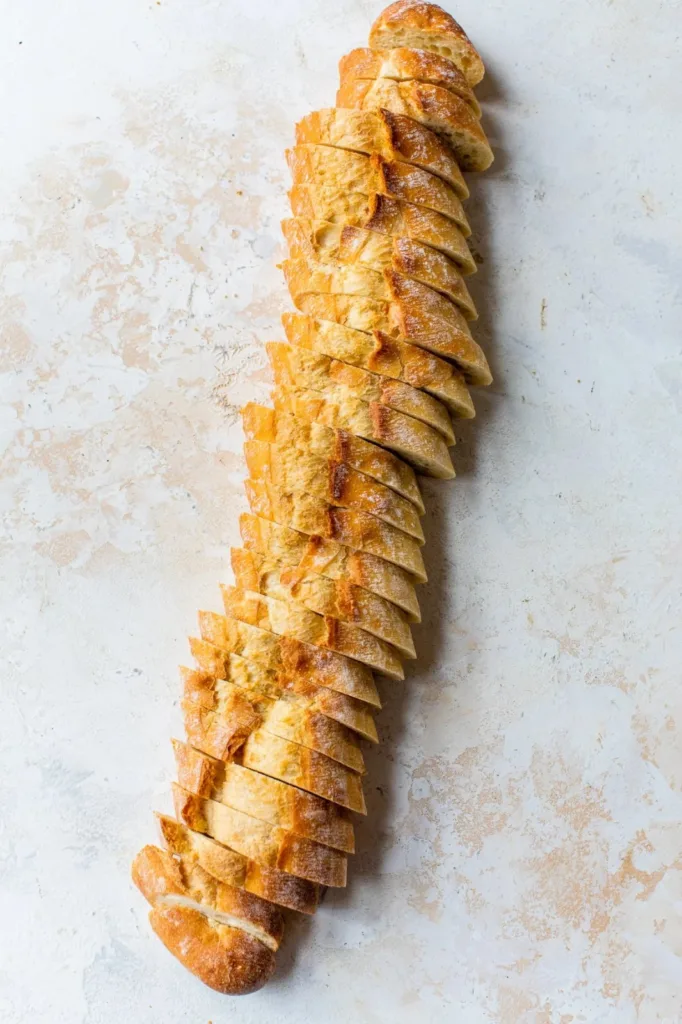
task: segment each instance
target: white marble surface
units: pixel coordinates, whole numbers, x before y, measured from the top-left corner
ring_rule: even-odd
[[[94,4],[84,0],[3,4],[0,202],[2,241],[2,621],[6,631],[0,736],[0,1018],[4,1024],[57,1024],[419,1022],[470,1024],[674,1024],[682,1019],[681,499],[680,200],[680,3],[668,0],[462,0],[454,11],[482,51],[491,72],[481,94],[499,162],[473,189],[474,242],[484,261],[473,287],[497,383],[477,400],[479,418],[461,431],[456,483],[426,485],[429,582],[415,668],[404,686],[385,686],[381,750],[369,754],[369,810],[347,892],[329,894],[316,920],[291,926],[274,983],[239,1003],[210,993],[181,969],[151,934],[127,870],[137,847],[155,837],[151,809],[168,807],[169,736],[179,730],[177,670],[199,607],[215,607],[243,502],[238,405],[269,390],[261,341],[278,335],[277,315],[288,301],[277,269],[287,176],[283,156],[296,117],[333,101],[337,58],[363,41],[380,4],[363,0],[172,0]]]

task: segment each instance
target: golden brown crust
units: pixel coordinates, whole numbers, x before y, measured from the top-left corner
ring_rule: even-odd
[[[189,970],[207,986],[225,995],[243,995],[259,990],[268,981],[274,971],[275,961],[274,953],[256,939],[242,931],[216,923],[195,910],[185,906],[162,905],[152,908],[149,917],[151,927],[169,951]]]
[[[377,155],[368,156],[332,147],[301,143],[285,153],[294,185],[311,185],[333,187],[347,193],[361,193],[367,196],[377,193],[386,195],[439,213],[453,222],[466,237],[471,231],[460,200],[452,187],[440,178],[410,164],[386,161]]]
[[[398,0],[383,10],[370,28],[369,43],[372,49],[389,49],[402,46],[435,52],[452,61],[462,72],[471,86],[478,84],[486,73],[483,62],[465,32],[452,16],[437,5],[419,0]]]
[[[161,837],[168,850],[174,854],[179,854],[197,864],[219,881],[240,888],[271,903],[309,915],[314,914],[319,901],[319,888],[316,884],[276,870],[264,867],[208,837],[192,830],[174,819],[157,813]]]
[[[357,227],[391,236],[411,238],[441,252],[453,261],[464,276],[476,273],[477,267],[463,234],[452,220],[430,209],[377,193],[368,194],[347,192],[337,187],[312,184],[293,185],[288,194],[293,213],[299,217]]]
[[[244,512],[240,518],[240,532],[245,547],[262,555],[268,555],[283,565],[303,574],[312,572],[335,582],[344,582],[378,595],[401,610],[410,622],[421,622],[419,606],[413,582],[403,569],[371,554],[351,550],[333,541],[317,536],[310,536]]]
[[[382,78],[371,81],[355,79],[343,82],[337,93],[337,104],[341,107],[369,111],[380,109],[392,112],[395,116],[402,115],[434,133],[450,146],[462,168],[468,171],[484,171],[490,166],[494,158],[487,139],[478,119],[466,102],[448,90],[432,84],[416,81],[396,81]]]
[[[369,48],[356,48],[340,59],[339,68],[341,84],[355,79],[368,80],[385,78],[399,81],[414,80],[431,84],[447,89],[465,101],[478,118],[481,114],[480,107],[471,88],[462,72],[452,61],[434,52],[403,47],[375,51]]]
[[[472,418],[475,414],[474,406],[463,376],[453,364],[415,345],[390,337],[382,331],[361,332],[330,321],[317,320],[302,314],[286,313],[282,317],[287,339],[292,346],[327,355],[346,363],[368,369],[375,373],[395,379],[402,380],[439,398],[456,418]]]
[[[337,108],[314,111],[296,125],[296,143],[331,146],[369,155],[377,154],[386,161],[400,161],[412,164],[440,177],[450,185],[461,199],[468,199],[469,191],[456,160],[447,144],[412,118],[380,109],[366,111]]]
[[[363,510],[396,527],[423,544],[424,536],[418,512],[414,505],[391,489],[344,463],[282,445],[259,441],[247,441],[244,446],[245,459],[251,479],[258,480],[268,476],[274,486],[288,493],[303,493],[324,499],[333,506]]]
[[[339,263],[363,266],[378,272],[388,269],[421,283],[442,294],[460,308],[467,320],[477,320],[477,312],[470,294],[456,265],[442,253],[413,239],[393,236],[342,224],[296,217],[281,222],[291,258],[328,263]]]

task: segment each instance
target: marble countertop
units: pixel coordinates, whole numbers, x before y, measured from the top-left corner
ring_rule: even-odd
[[[199,607],[216,609],[243,501],[239,405],[270,390],[262,341],[279,336],[278,314],[289,305],[278,269],[288,176],[283,155],[297,117],[333,102],[338,57],[363,41],[380,4],[363,0],[118,1],[34,0],[5,10],[1,54],[2,403],[2,621],[5,629],[0,769],[0,1017],[5,1024],[221,1024],[225,1022],[401,1024],[674,1024],[682,1019],[681,479],[682,438],[680,108],[680,4],[674,0],[461,0],[453,11],[481,50],[490,72],[479,93],[498,160],[490,173],[473,181],[470,211],[481,268],[471,287],[482,314],[476,331],[493,364],[495,384],[477,399],[478,418],[458,431],[455,484],[425,483],[428,584],[407,683],[382,686],[381,749],[368,752],[368,803],[348,890],[329,893],[316,920],[292,924],[275,979],[263,992],[236,1003],[209,992],[178,966],[149,931],[144,903],[129,881],[129,860],[155,833],[152,809],[169,808],[170,736],[180,731],[178,670]]]

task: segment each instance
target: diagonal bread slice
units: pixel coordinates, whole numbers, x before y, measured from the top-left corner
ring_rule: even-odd
[[[187,827],[207,835],[266,867],[277,869],[322,885],[342,887],[346,884],[347,861],[345,856],[337,851],[252,817],[218,802],[195,795],[173,783],[173,793],[176,815]]]
[[[415,81],[396,81],[389,79],[379,78],[372,81],[355,79],[342,82],[336,97],[338,107],[370,111],[380,109],[411,118],[443,139],[452,149],[460,166],[467,171],[484,171],[492,164],[494,157],[480,122],[467,103],[448,90],[432,84]]]
[[[319,797],[235,763],[226,763],[177,740],[172,740],[178,773],[178,782],[181,787],[197,795],[210,798],[264,821],[351,855],[355,849],[353,825],[346,810]]]
[[[452,479],[455,475],[447,444],[440,434],[421,421],[378,403],[367,403],[356,397],[352,389],[339,385],[327,385],[322,392],[310,386],[314,382],[307,376],[301,375],[299,384],[295,383],[289,374],[287,365],[281,360],[275,363],[271,352],[271,360],[278,387],[272,398],[277,411],[285,410],[298,418],[312,422],[319,422],[354,432],[359,436],[391,449],[409,462],[421,473],[443,479]]]
[[[359,510],[338,508],[321,499],[308,495],[279,492],[268,478],[260,480],[245,480],[245,490],[251,511],[257,516],[312,536],[316,535],[336,542],[354,550],[370,553],[402,568],[417,582],[426,582],[426,576],[419,544],[408,535],[374,516]],[[311,391],[307,395],[316,395]]]
[[[310,113],[296,125],[295,143],[331,146],[368,155],[377,154],[386,161],[406,162],[438,176],[451,185],[461,200],[469,197],[469,191],[458,164],[448,145],[430,130],[409,117],[379,109],[363,111],[334,107]]]
[[[435,85],[448,90],[466,102],[476,116],[481,117],[481,110],[474,93],[463,73],[452,61],[434,52],[404,47],[397,47],[393,49],[375,50],[367,48],[356,48],[342,58],[339,63],[340,84],[354,80],[391,79],[397,81],[407,81],[414,80]]]
[[[449,362],[415,345],[392,338],[380,331],[369,333],[358,331],[330,321],[316,320],[299,313],[286,313],[281,317],[288,341],[292,346],[319,353],[391,378],[403,380],[416,388],[422,388],[441,400],[456,418],[472,418],[475,414],[473,403],[462,374]]]
[[[253,923],[240,916],[220,910],[192,898],[198,888],[206,900],[213,896],[219,908],[225,901],[231,909],[240,909],[250,895],[234,889],[238,897],[230,901],[225,894],[230,888],[208,878],[211,884],[200,886],[195,880],[200,868],[193,870],[193,881],[188,881],[181,865],[169,853],[147,845],[136,857],[132,867],[133,880],[152,906],[149,917],[152,928],[172,954],[205,984],[222,994],[243,995],[260,989],[274,972],[275,953],[279,940],[274,938],[258,923]]]
[[[467,238],[471,231],[460,200],[454,190],[442,179],[413,165],[399,162],[387,162],[377,155],[368,156],[332,147],[301,143],[285,153],[294,185],[307,184],[334,187],[345,192],[362,193],[368,196],[377,193],[383,194],[433,210],[451,220]]]
[[[288,739],[301,734],[290,732],[305,727],[306,733],[313,737],[308,741],[299,741],[316,749],[324,740],[318,737],[329,729],[324,719],[330,719],[373,742],[377,742],[376,726],[371,714],[362,702],[299,677],[282,679],[279,673],[261,661],[254,666],[259,671],[253,673],[259,693],[277,702],[270,715],[285,715],[286,723],[280,727]],[[246,660],[203,638],[189,637],[190,648],[200,674],[207,678],[230,679],[236,659],[238,664]],[[223,617],[210,613],[199,613],[207,617],[202,624],[202,633],[207,623],[206,633],[212,638],[221,639]]]
[[[212,916],[227,926],[239,928],[256,938],[273,951],[278,950],[283,934],[283,917],[277,907],[242,889],[220,881],[206,871],[190,856],[174,855],[155,846],[146,846],[137,855],[132,866],[132,878],[149,903],[191,901],[201,906],[203,912]]]
[[[363,510],[396,527],[423,544],[424,536],[417,510],[407,499],[369,477],[341,463],[295,449],[259,441],[247,441],[244,445],[245,458],[251,479],[258,480],[267,474],[274,486],[288,493],[306,493],[323,499],[336,506]]]
[[[478,315],[469,291],[458,269],[448,257],[428,246],[409,238],[391,236],[343,224],[290,217],[282,222],[282,229],[289,248],[289,256],[294,259],[365,266],[377,272],[389,269],[423,284],[444,295],[460,309],[467,320],[476,320]]]
[[[467,322],[458,308],[438,292],[391,270],[381,273],[365,268],[327,264],[301,259],[284,261],[282,266],[293,301],[299,310],[311,316],[341,323],[345,326],[368,332],[379,330],[417,345],[455,363],[470,383],[477,385],[487,385],[493,380],[484,353],[472,337]]]
[[[465,32],[452,16],[437,5],[419,0],[398,0],[382,11],[371,27],[369,38],[370,48],[377,50],[392,49],[396,47],[408,47],[420,50],[432,51],[450,60],[461,70],[470,86],[476,86],[486,74],[483,62]]]
[[[270,554],[260,555],[248,550],[233,548],[231,552],[233,570],[238,587],[282,599],[294,599],[312,611],[358,625],[373,635],[393,645],[402,656],[415,659],[416,655],[408,619],[398,608],[378,596],[344,581],[332,581],[318,574],[284,566]]]
[[[290,189],[288,195],[293,215],[312,220],[320,220],[367,229],[383,234],[409,238],[430,246],[453,260],[464,276],[476,273],[477,266],[463,234],[453,221],[436,211],[380,193],[349,192],[340,187],[309,184],[297,184]]]
[[[204,729],[210,723],[223,748],[233,755],[246,738],[240,727],[243,719],[240,709],[243,699],[247,700],[257,717],[250,731],[257,727],[320,752],[361,773],[365,770],[362,754],[352,733],[342,724],[323,715],[312,713],[301,703],[285,698],[273,698],[262,693],[260,678],[265,671],[235,654],[222,662],[223,676],[214,676],[202,671],[181,668],[184,698],[182,704],[185,725],[188,735],[195,728]],[[203,715],[204,711],[211,712],[210,716]]]
[[[277,415],[273,409],[249,402],[242,410],[242,422],[246,439],[272,443],[311,452],[343,463],[385,485],[406,498],[423,514],[424,506],[413,469],[395,455],[346,431],[332,429],[320,424],[305,423],[285,414]]]
[[[242,889],[270,903],[309,915],[314,914],[319,901],[319,889],[316,884],[272,868],[266,868],[200,833],[192,831],[171,817],[156,813],[162,841],[170,853],[180,856],[201,868],[220,882]]]
[[[292,600],[280,600],[236,587],[223,586],[222,591],[227,613],[280,635],[287,635],[352,658],[394,679],[401,680],[405,678],[402,663],[394,648],[356,626],[314,613]]]
[[[240,532],[245,547],[264,556],[269,556],[298,573],[306,574],[311,572],[335,582],[343,582],[379,596],[399,608],[409,622],[421,622],[419,606],[413,582],[403,569],[382,559],[360,551],[353,551],[333,541],[317,536],[310,536],[244,512],[240,517]]]
[[[380,709],[381,705],[372,673],[367,667],[329,651],[324,651],[291,638],[280,637],[229,616],[203,611],[198,616],[202,639],[225,651],[251,661],[268,672],[260,677],[264,683],[269,677],[273,686],[316,699],[334,700],[336,695],[339,699],[338,708],[346,707],[348,714],[354,716],[364,709],[363,703]],[[330,691],[322,699],[318,692],[324,688]]]

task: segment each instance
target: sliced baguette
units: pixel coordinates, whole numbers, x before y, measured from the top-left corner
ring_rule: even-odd
[[[262,479],[266,473],[275,487],[287,493],[305,493],[323,499],[336,506],[363,510],[407,533],[421,544],[425,540],[417,510],[409,501],[383,485],[347,465],[284,446],[257,441],[246,441],[244,447],[246,463],[252,480]]]
[[[343,82],[337,93],[336,102],[339,107],[370,111],[381,109],[410,118],[443,139],[452,149],[460,166],[467,171],[484,171],[492,164],[494,157],[480,122],[467,103],[448,90],[432,84],[415,81],[397,81],[379,78],[370,82],[357,79]]]
[[[448,217],[467,238],[471,231],[460,200],[454,190],[442,179],[410,164],[384,161],[379,155],[368,156],[332,147],[301,143],[285,153],[294,185],[306,184],[333,187],[347,193],[362,193],[368,196],[378,192],[429,209]]]
[[[222,591],[227,613],[280,635],[287,635],[325,649],[329,649],[360,662],[394,679],[401,680],[405,677],[401,661],[394,648],[356,626],[312,612],[292,600],[280,600],[236,587],[223,586]]]
[[[305,574],[312,572],[335,582],[343,582],[377,595],[401,609],[409,622],[422,621],[413,581],[403,569],[385,560],[363,552],[350,550],[334,541],[317,536],[312,537],[245,512],[240,517],[240,533],[245,547],[264,556],[269,556],[298,573]]]
[[[282,229],[288,245],[290,257],[323,262],[365,266],[378,272],[388,269],[421,283],[444,295],[458,306],[468,321],[477,319],[476,309],[468,289],[454,263],[440,252],[413,239],[391,236],[360,228],[327,221],[317,221],[301,218],[290,218],[282,222]]]
[[[246,549],[232,549],[232,565],[237,585],[242,588],[278,598],[292,598],[313,611],[355,624],[395,647],[403,657],[416,658],[414,645],[408,620],[404,614],[392,604],[362,588],[354,586],[346,581],[332,581],[318,574],[284,566],[270,554],[260,555]]]
[[[351,388],[328,382],[323,391],[314,389],[314,376],[299,376],[300,384],[296,384],[287,367],[294,361],[280,358],[280,354],[271,346],[269,353],[278,387],[273,399],[276,409],[284,409],[300,419],[322,423],[355,432],[359,436],[389,448],[412,464],[418,472],[444,479],[452,479],[455,474],[447,444],[442,435],[421,421],[378,403],[368,403],[357,397]],[[297,365],[305,366],[302,360]]]
[[[368,155],[377,154],[387,161],[405,162],[421,168],[440,177],[450,185],[461,199],[468,199],[469,191],[457,162],[447,144],[431,131],[411,118],[380,109],[361,111],[335,107],[310,113],[296,125],[296,143],[332,146]]]
[[[235,763],[226,763],[177,740],[172,740],[178,773],[178,783],[184,789],[201,796],[210,798],[264,821],[351,855],[355,850],[353,825],[346,810],[319,797]]]
[[[486,74],[483,62],[465,32],[452,16],[437,5],[419,0],[398,0],[382,11],[373,24],[369,36],[369,44],[372,49],[379,50],[406,47],[434,52],[450,60],[461,70],[470,86],[476,86]]]
[[[346,431],[332,429],[320,424],[305,423],[285,414],[277,415],[273,409],[249,402],[242,410],[242,421],[246,439],[272,443],[315,453],[343,463],[385,485],[409,500],[420,513],[424,513],[424,506],[413,469],[395,455]]]
[[[426,576],[420,548],[416,541],[400,530],[365,512],[335,507],[323,500],[309,495],[279,492],[267,478],[260,480],[246,480],[245,489],[251,511],[257,516],[312,536],[316,535],[339,543],[351,549],[369,553],[401,567],[417,582],[425,582]],[[310,412],[313,419],[317,405],[317,398],[313,392],[306,392],[299,403],[297,396],[287,396],[294,398],[298,405],[307,404],[301,411]],[[316,405],[312,409],[308,397],[314,396]]]
[[[289,345],[329,356],[351,365],[358,366],[387,377],[404,381],[414,387],[423,389],[441,400],[456,418],[472,418],[475,414],[473,403],[462,374],[449,362],[417,346],[392,338],[380,331],[369,333],[358,331],[330,321],[316,320],[299,313],[286,313],[281,317]]]
[[[239,655],[267,670],[261,677],[263,684],[268,678],[274,687],[312,698],[331,701],[338,697],[338,708],[345,707],[349,716],[354,717],[364,710],[363,703],[380,709],[381,705],[372,673],[368,668],[334,653],[303,643],[292,638],[281,638],[231,617],[201,610],[198,617],[202,638],[226,652]],[[320,696],[321,689],[329,690],[328,695]]]
[[[233,743],[232,737],[241,724],[242,716],[234,710],[246,698],[256,716],[251,731],[257,727],[320,752],[359,772],[364,772],[364,760],[352,733],[342,724],[323,715],[312,713],[298,702],[284,698],[275,699],[263,695],[259,685],[259,678],[264,670],[236,655],[231,655],[221,666],[227,678],[185,668],[181,669],[183,681],[183,711],[186,731],[189,737],[198,728],[202,733],[210,726],[227,759],[241,746],[245,738],[240,730]]]
[[[340,323],[350,328],[370,332],[378,330],[416,345],[454,362],[470,383],[477,385],[487,385],[493,380],[484,353],[472,337],[466,321],[459,309],[441,294],[390,269],[381,273],[365,268],[327,264],[300,259],[285,260],[282,266],[293,301],[300,311],[310,316]]]
[[[393,49],[377,50],[357,47],[339,61],[340,84],[354,80],[392,79],[396,81],[407,81],[414,80],[431,84],[447,89],[466,102],[475,115],[480,118],[481,110],[473,91],[464,75],[452,61],[434,52],[404,47],[398,47]]]
[[[239,928],[256,938],[273,951],[278,950],[283,934],[283,918],[277,907],[240,888],[220,881],[206,871],[190,856],[174,855],[155,846],[146,846],[137,855],[132,866],[133,881],[151,905],[170,897],[190,900],[202,907],[204,913],[213,916],[227,926]]]
[[[347,858],[339,852],[252,817],[218,802],[195,795],[173,783],[173,793],[176,815],[189,828],[205,834],[268,868],[274,868],[322,885],[341,887],[346,885]]]
[[[179,855],[202,868],[220,882],[243,889],[268,902],[309,915],[314,914],[319,901],[319,889],[316,884],[270,868],[266,868],[200,833],[192,831],[168,815],[156,814],[163,843],[172,854]]]
[[[431,209],[375,192],[370,194],[348,192],[342,188],[312,184],[296,184],[288,192],[292,212],[297,216],[308,219],[326,221],[365,229],[388,235],[413,239],[429,246],[444,254],[452,260],[464,275],[476,273],[477,266],[463,234],[453,221]]]

